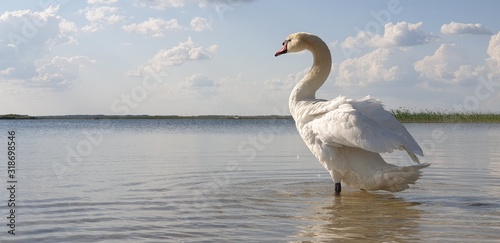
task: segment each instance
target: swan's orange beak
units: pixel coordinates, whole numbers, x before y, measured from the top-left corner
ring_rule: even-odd
[[[287,53],[287,42],[283,42],[283,46],[279,51],[275,53],[275,57],[276,57],[283,54]]]

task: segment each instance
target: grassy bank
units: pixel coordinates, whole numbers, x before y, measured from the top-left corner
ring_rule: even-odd
[[[394,110],[391,110],[391,113],[400,121],[404,123],[500,123],[500,114],[490,113],[457,113],[434,111],[412,111],[404,109],[398,109]]]

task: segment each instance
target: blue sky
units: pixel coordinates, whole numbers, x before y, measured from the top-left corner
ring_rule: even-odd
[[[329,44],[334,60],[332,72],[327,82],[317,93],[318,98],[330,99],[342,95],[357,99],[369,95],[381,99],[387,109],[406,108],[417,110],[428,110],[500,112],[500,22],[498,1],[405,1],[399,0],[377,1],[309,1],[217,0],[137,0],[131,1],[105,0],[72,1],[64,0],[41,1],[1,1],[0,10],[0,114],[14,113],[36,115],[83,114],[109,114],[192,115],[215,114],[238,115],[287,114],[288,95],[297,81],[301,79],[312,63],[311,55],[307,53],[283,55],[275,59],[274,54],[281,46],[281,42],[291,33],[302,31],[316,34]]]

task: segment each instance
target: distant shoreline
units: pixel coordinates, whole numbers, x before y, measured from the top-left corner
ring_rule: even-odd
[[[500,114],[492,113],[452,113],[428,111],[420,112],[416,112],[405,110],[391,110],[392,114],[402,123],[500,123]],[[97,119],[220,119],[292,119],[291,115],[265,115],[247,116],[225,115],[208,115],[190,116],[168,115],[63,115],[41,116],[34,116],[14,114],[7,114],[5,115],[0,115],[0,119],[88,119],[92,120]]]
[[[168,115],[62,115],[40,116],[34,116],[14,114],[8,114],[4,115],[0,115],[0,119],[292,119],[292,117],[288,115],[265,115],[247,116],[225,115],[208,115],[190,116]]]

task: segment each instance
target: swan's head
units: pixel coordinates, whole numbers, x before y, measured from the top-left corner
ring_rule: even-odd
[[[282,44],[283,45],[281,49],[277,52],[275,54],[276,57],[285,53],[298,52],[302,51],[306,49],[313,43],[310,42],[314,42],[318,40],[320,41],[322,40],[318,37],[314,35],[307,33],[301,32],[300,32],[289,35],[286,39]]]

